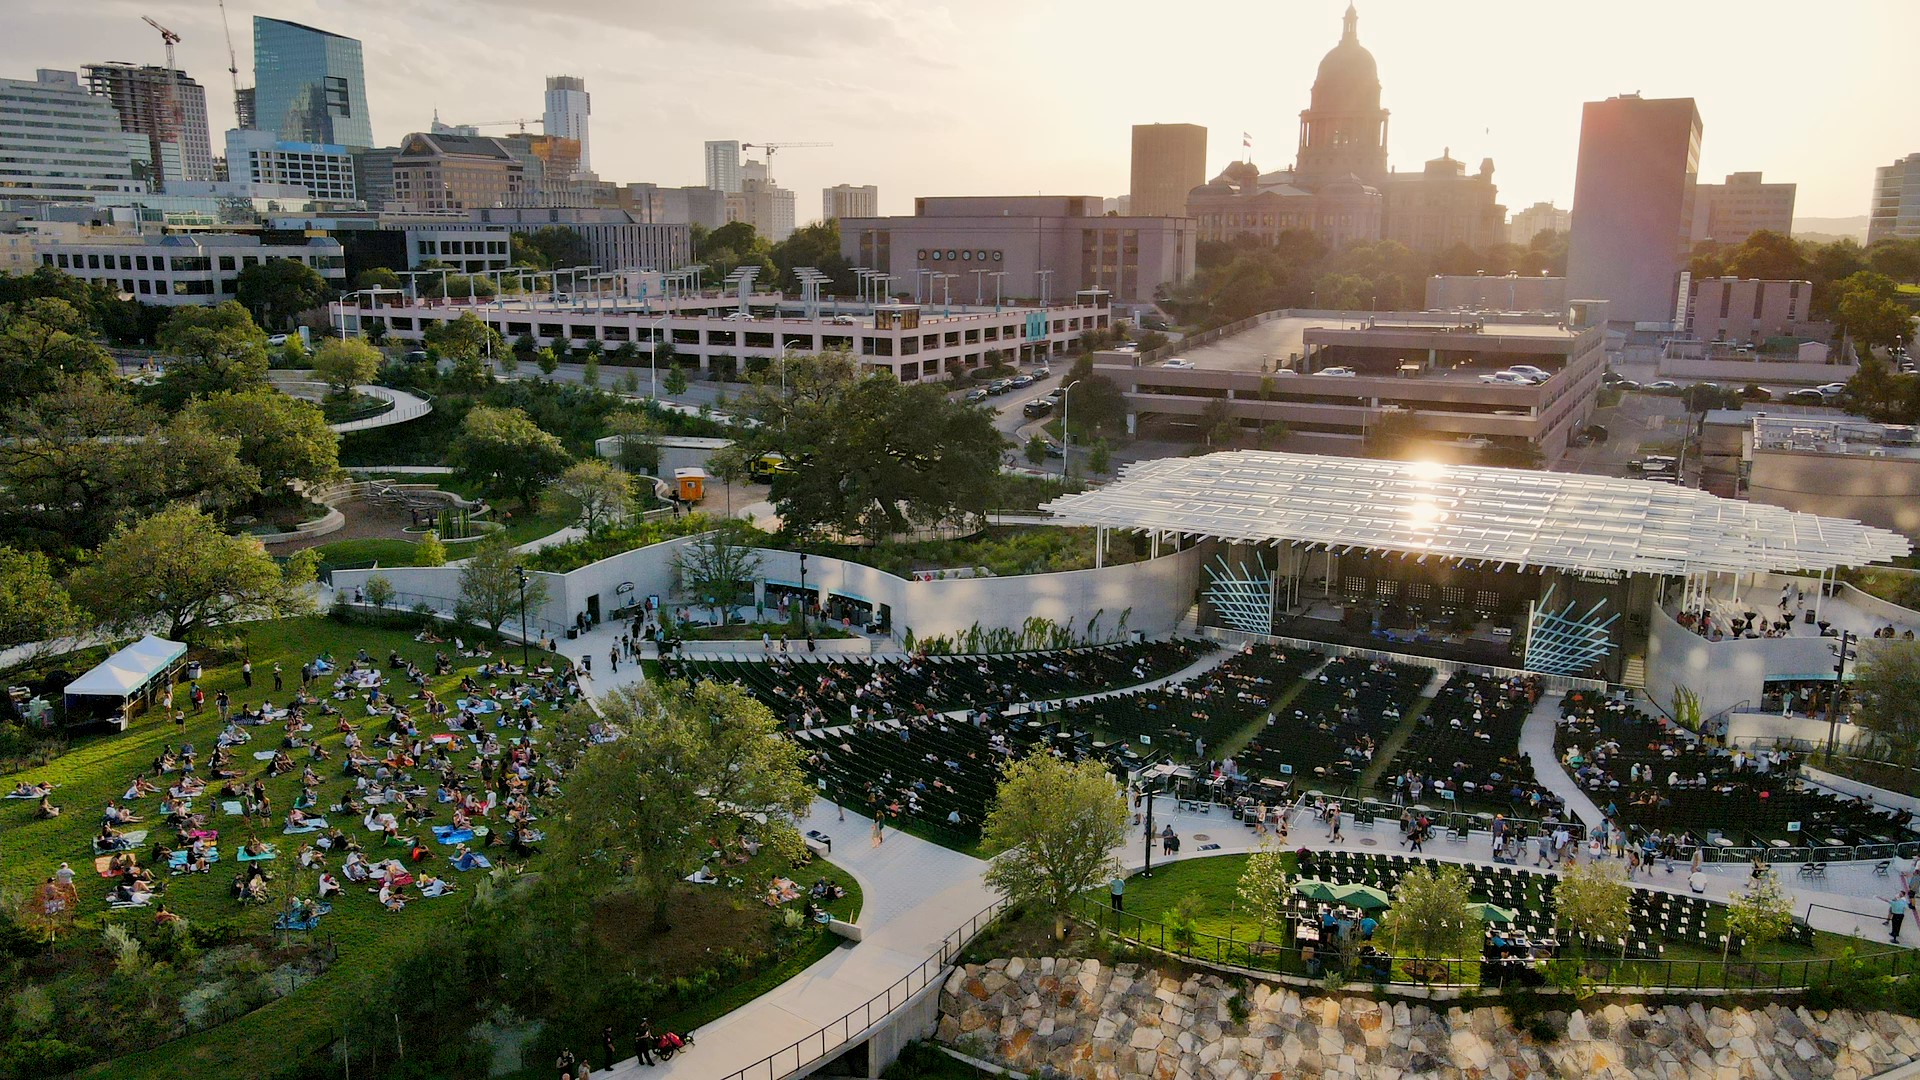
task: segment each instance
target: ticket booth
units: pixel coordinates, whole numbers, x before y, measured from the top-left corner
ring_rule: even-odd
[[[696,467],[674,469],[677,496],[684,503],[700,503],[704,498],[707,475],[704,469]]]

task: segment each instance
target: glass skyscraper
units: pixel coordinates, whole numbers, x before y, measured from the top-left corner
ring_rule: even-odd
[[[367,105],[361,41],[296,23],[258,16],[254,17],[255,123],[286,141],[331,144],[355,148],[374,146]]]

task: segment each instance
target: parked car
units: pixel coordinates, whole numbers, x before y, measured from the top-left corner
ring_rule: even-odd
[[[1064,449],[1058,444],[1048,440],[1045,444],[1045,453],[1048,458],[1064,459],[1065,455]]]
[[[988,392],[984,389],[980,388],[976,388],[967,392],[964,397],[964,401],[969,404],[975,404],[986,401],[989,396]]]
[[[1012,383],[1010,379],[996,379],[987,386],[988,393],[995,396],[1007,393],[1012,389]]]
[[[1828,405],[1828,398],[1820,390],[1811,388],[1802,388],[1791,391],[1786,395],[1784,400],[1789,403],[1808,405]]]
[[[1824,384],[1816,388],[1822,395],[1830,398],[1837,397],[1846,392],[1847,387],[1845,383],[1831,383]]]
[[[1636,390],[1642,389],[1641,384],[1633,380],[1624,379],[1617,379],[1613,384],[1614,387],[1623,391]]]
[[[1678,392],[1681,388],[1680,384],[1672,380],[1657,380],[1644,385],[1644,389],[1651,392],[1660,393],[1669,393]]]
[[[273,334],[268,337],[267,344],[271,347],[277,347],[284,346],[290,338],[287,334]]]
[[[1024,404],[1023,409],[1024,415],[1031,418],[1041,417],[1050,414],[1053,408],[1053,403],[1045,397],[1030,400]]]
[[[1538,367],[1530,365],[1518,364],[1510,366],[1507,370],[1530,376],[1542,381],[1549,379],[1552,373]]]
[[[1542,380],[1523,372],[1511,370],[1503,370],[1493,373],[1480,375],[1479,380],[1495,384],[1529,386],[1538,384]]]
[[[1024,388],[1033,384],[1035,380],[1033,376],[1028,374],[1021,374],[1012,378],[1010,381],[1012,388]]]
[[[1319,376],[1332,377],[1356,377],[1357,373],[1351,367],[1341,366],[1336,366],[1323,369],[1314,373]]]
[[[1745,400],[1760,402],[1771,402],[1775,396],[1775,392],[1769,388],[1756,385],[1749,385],[1742,388],[1741,395]]]
[[[1138,344],[1134,342],[1128,341],[1115,346],[1114,351],[1130,353],[1138,351]]]
[[[1065,397],[1066,391],[1064,387],[1055,387],[1045,395],[1048,400],[1057,402],[1061,400]]]
[[[1052,376],[1052,373],[1049,366],[1043,365],[1034,369],[1031,374],[1035,380],[1043,380]]]
[[[1195,366],[1193,362],[1187,359],[1181,358],[1173,358],[1164,362],[1162,366],[1171,369],[1193,369]]]

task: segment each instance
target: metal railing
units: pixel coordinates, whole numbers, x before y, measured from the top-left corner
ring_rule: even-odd
[[[1133,945],[1189,962],[1232,971],[1314,981],[1337,971],[1350,983],[1447,988],[1494,986],[1523,967],[1543,976],[1551,965],[1576,965],[1575,973],[1594,988],[1677,991],[1798,990],[1854,972],[1902,977],[1920,973],[1920,950],[1902,949],[1800,960],[1747,960],[1735,956],[1722,960],[1688,960],[1569,954],[1549,960],[1508,961],[1503,968],[1483,959],[1399,957],[1381,953],[1343,958],[1338,947],[1324,949],[1190,931],[1177,931],[1168,925],[1105,906],[1089,895],[1077,899],[1072,915],[1087,926],[1112,933]]]
[[[763,1058],[717,1080],[782,1080],[807,1066],[827,1059],[829,1055],[851,1048],[858,1037],[866,1033],[928,986],[945,978],[946,968],[985,926],[1007,907],[1008,901],[1001,898],[948,934],[934,954],[878,995],[811,1034]]]

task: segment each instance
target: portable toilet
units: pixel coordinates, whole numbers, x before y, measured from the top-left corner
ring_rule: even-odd
[[[704,469],[696,467],[676,468],[674,472],[678,499],[686,503],[698,503],[704,499],[707,474]]]

